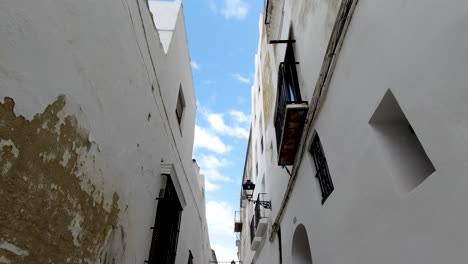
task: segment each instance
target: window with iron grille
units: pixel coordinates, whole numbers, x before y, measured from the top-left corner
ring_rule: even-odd
[[[262,154],[264,150],[263,137],[263,132],[262,134],[263,128],[263,123],[262,116],[260,116],[259,124],[259,128],[261,140],[260,142],[261,148],[261,152]]]
[[[176,258],[177,248],[181,218],[182,208],[174,186],[170,177],[170,175],[164,175],[167,179],[166,186],[162,195],[158,199],[158,203],[155,224],[153,228],[153,233],[149,259],[144,263],[157,264],[174,264]]]
[[[261,146],[261,153],[263,153],[264,149],[263,139],[263,135],[261,138],[261,144],[260,142]]]
[[[257,178],[258,174],[258,161],[256,164],[256,175],[255,175]]]
[[[188,264],[193,264],[193,256],[191,251],[189,249],[189,253]]]
[[[333,182],[330,175],[326,159],[323,150],[318,134],[316,134],[311,145],[310,152],[314,161],[315,166],[316,170],[316,177],[319,183],[321,189],[322,197],[322,205],[334,190]]]
[[[182,88],[180,85],[179,89],[178,98],[176,108],[176,115],[179,125],[181,124],[184,110],[186,105],[185,102],[185,100],[183,94]]]

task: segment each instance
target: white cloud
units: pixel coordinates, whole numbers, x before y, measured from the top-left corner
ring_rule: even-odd
[[[208,201],[206,205],[207,218],[207,222],[209,227],[209,232],[215,236],[216,235],[231,237],[235,239],[234,228],[234,210],[227,202],[219,201]]]
[[[212,201],[208,201],[206,206],[207,216],[207,221],[209,228],[211,247],[216,251],[217,259],[223,261],[237,260],[237,250],[235,245],[234,222],[234,209],[227,203],[222,201],[218,202]]]
[[[206,177],[205,180],[205,191],[208,192],[213,192],[218,190],[221,189],[221,186],[218,185],[213,183],[209,180]]]
[[[224,6],[221,10],[222,15],[227,19],[234,18],[239,19],[243,19],[247,16],[249,9],[248,3],[243,0],[225,0],[225,2]]]
[[[235,125],[237,126],[230,126],[226,125],[224,121],[223,114],[217,113],[210,113],[206,115],[207,119],[210,124],[211,129],[219,133],[238,138],[243,138],[245,139],[249,137],[249,132],[247,128],[242,127]]]
[[[195,61],[191,61],[190,63],[193,69],[198,70],[200,69],[200,65]]]
[[[201,171],[205,176],[205,178],[209,180],[210,182],[215,181],[233,182],[233,180],[227,176],[224,175],[219,171],[229,165],[229,161],[225,159],[220,159],[213,155],[201,155],[201,157],[197,158],[197,162],[200,167]]]
[[[210,131],[205,128],[204,128],[197,125],[195,127],[195,132],[194,147],[195,149],[200,148],[208,149],[208,150],[221,154],[229,152],[231,149],[231,147],[226,145],[219,137]]]
[[[235,110],[231,110],[229,114],[237,121],[235,122],[241,123],[250,124],[251,120],[251,116],[244,113],[240,111]]]
[[[237,74],[233,74],[232,76],[240,82],[246,84],[250,83],[250,78],[242,76],[243,75]]]
[[[197,161],[201,169],[201,171],[205,176],[205,177],[211,181],[220,181],[231,182],[234,181],[227,176],[226,176],[221,173],[220,170],[225,167],[229,164],[227,160],[225,159],[219,159],[216,157],[212,155],[202,155],[201,158],[197,159]]]
[[[213,155],[207,155],[203,154],[196,159],[198,164],[200,167],[201,173],[205,175],[205,183],[207,192],[212,192],[221,189],[221,187],[217,182],[234,182],[232,179],[222,173],[221,170],[230,164],[227,159],[221,159]]]

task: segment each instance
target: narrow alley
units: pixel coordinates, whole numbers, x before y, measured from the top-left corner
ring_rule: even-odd
[[[468,52],[468,0],[437,1],[433,0],[201,0],[102,0],[98,1],[44,0],[29,1],[1,0],[0,5],[0,264],[95,264],[223,264],[396,264],[463,264],[468,258],[467,204],[468,170]]]

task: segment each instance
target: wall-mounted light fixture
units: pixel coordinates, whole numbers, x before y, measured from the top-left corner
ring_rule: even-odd
[[[251,180],[247,180],[242,186],[243,187],[244,195],[250,203],[251,202],[255,204],[258,204],[262,206],[266,209],[270,209],[271,211],[271,201],[262,201],[258,199],[256,200],[252,200],[254,191],[255,189],[255,185]]]

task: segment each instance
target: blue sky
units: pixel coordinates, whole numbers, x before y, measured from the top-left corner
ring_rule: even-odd
[[[254,72],[254,58],[257,50],[258,36],[258,23],[259,15],[263,8],[263,0],[200,0],[196,1],[182,0],[183,5],[190,52],[194,83],[197,99],[197,123],[195,137],[194,157],[198,162],[206,179],[207,216],[212,247],[216,252],[219,260],[232,260],[237,252],[233,230],[234,221],[233,217],[234,211],[239,209],[239,194],[242,177],[250,123],[251,102],[250,95]]]

